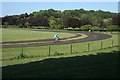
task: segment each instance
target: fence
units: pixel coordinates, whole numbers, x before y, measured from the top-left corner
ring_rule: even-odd
[[[90,51],[94,51],[94,50],[101,50],[106,48],[111,48],[116,46],[119,46],[114,44],[114,41],[113,40],[111,40],[111,43],[109,43],[110,45],[109,46],[104,46],[104,44],[103,44],[104,42],[102,42],[101,40],[100,45],[97,46],[97,49],[91,49],[96,47],[93,47],[93,45],[89,42],[89,43],[86,43],[86,45],[85,46],[87,46],[86,50],[80,52],[90,52]],[[70,51],[69,51],[70,54],[74,53],[75,52],[73,48],[73,46],[74,44],[70,44],[68,47],[70,48]],[[48,50],[49,50],[49,55],[48,56],[50,56],[51,53],[51,48],[52,46],[49,45],[49,49]],[[81,49],[78,49],[78,50],[81,50]],[[79,51],[78,52],[79,53]],[[82,46],[81,47],[82,47]],[[98,47],[99,47],[99,48]],[[74,52],[73,52],[74,51]]]
[[[117,40],[113,40],[109,39],[111,40],[107,39],[109,40],[98,41],[86,42],[81,43],[67,44],[64,45],[60,44],[56,45],[42,46],[26,47],[21,46],[21,48],[13,48],[3,49],[3,59],[8,59],[18,57],[18,56],[23,57],[41,57],[56,56],[61,55],[76,54],[81,54],[85,52],[95,51],[99,51],[105,48],[109,48],[113,47],[118,46],[118,42]]]

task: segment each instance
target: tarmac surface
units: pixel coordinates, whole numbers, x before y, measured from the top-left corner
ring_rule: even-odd
[[[58,42],[54,42],[54,40],[52,39],[36,40],[30,40],[20,41],[16,41],[2,42],[2,48],[18,48],[23,46],[24,47],[40,46],[42,46],[55,45],[70,44],[74,43],[87,42],[94,41],[106,39],[113,37],[110,35],[100,33],[86,32],[80,32],[78,33],[79,32],[74,33],[72,33],[76,35],[71,37],[65,38],[58,39],[60,40]],[[83,35],[80,34],[88,35],[86,36],[88,37],[82,38],[78,38]],[[73,40],[71,39],[74,38]]]

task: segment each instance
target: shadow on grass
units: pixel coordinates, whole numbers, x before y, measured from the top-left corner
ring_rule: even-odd
[[[3,79],[6,78],[118,78],[119,74],[119,61],[118,59],[120,56],[118,56],[120,52],[114,51],[115,52],[105,53],[98,53],[97,55],[79,56],[74,57],[60,58],[51,58],[40,61],[32,62],[25,64],[21,64],[17,65],[7,66],[2,68],[3,70]]]

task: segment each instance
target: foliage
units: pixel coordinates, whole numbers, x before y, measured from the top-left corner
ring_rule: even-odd
[[[32,17],[31,18],[30,17],[28,21],[31,27],[32,26],[49,26],[49,23],[47,22],[49,22],[47,18],[43,17],[37,17],[39,18]]]
[[[91,15],[87,14],[83,14],[82,16],[81,14],[81,21],[82,25],[86,25],[90,24],[91,25],[92,24],[91,19]]]
[[[97,27],[92,27],[91,30],[96,31],[97,31],[101,28]]]
[[[64,28],[63,25],[54,25],[50,26],[50,29],[63,29]]]
[[[112,17],[113,21],[112,22],[113,25],[117,25],[120,26],[120,13],[116,14],[115,13]]]
[[[119,31],[120,29],[118,26],[111,25],[113,26],[109,26],[105,29],[107,29],[107,31]]]
[[[21,54],[17,57],[20,58],[26,58],[28,56],[24,54],[26,53],[19,53]]]
[[[70,10],[64,10],[63,12],[58,10],[50,9],[46,10],[42,10],[28,14],[26,13],[18,15],[6,16],[5,16],[1,18],[0,17],[0,22],[2,18],[2,24],[7,26],[4,26],[7,28],[8,25],[16,25],[20,27],[21,28],[32,28],[32,26],[47,26],[51,28],[50,26],[52,26],[53,29],[55,29],[57,28],[53,26],[60,25],[64,26],[64,28],[67,28],[72,27],[74,30],[74,28],[78,28],[85,25],[93,25],[91,26],[96,27],[105,28],[112,25],[120,26],[120,15],[119,13],[115,13],[107,12],[100,10],[96,11],[92,10],[87,11],[89,10],[80,9]]]
[[[80,28],[84,31],[86,31],[91,30],[92,26],[90,25],[85,25]]]
[[[81,21],[80,20],[76,18],[69,17],[63,22],[66,28],[70,27],[75,28],[80,26],[81,25]]]

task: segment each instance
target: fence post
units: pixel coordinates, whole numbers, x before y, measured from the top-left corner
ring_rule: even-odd
[[[49,46],[49,52],[48,56],[50,56],[50,53],[51,49],[50,48],[50,44]]]
[[[72,43],[71,46],[70,51],[72,55]]]
[[[112,42],[112,48],[114,46],[113,43],[113,39]]]
[[[90,50],[90,43],[88,43],[88,53]]]
[[[103,42],[101,42],[101,50],[103,47]]]
[[[22,46],[22,53],[21,53],[23,56],[23,43]]]

